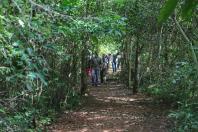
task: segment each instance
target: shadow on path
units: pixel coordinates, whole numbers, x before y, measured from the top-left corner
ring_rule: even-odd
[[[170,123],[166,116],[168,110],[165,106],[161,106],[154,104],[152,98],[147,97],[141,94],[133,95],[129,95],[130,91],[127,89],[123,89],[123,86],[114,82],[109,82],[108,84],[97,87],[89,87],[89,95],[85,98],[85,102],[82,106],[82,108],[75,111],[69,112],[65,112],[62,116],[55,124],[51,126],[49,131],[54,132],[128,132],[126,131],[133,132],[169,132],[168,127],[169,129]]]

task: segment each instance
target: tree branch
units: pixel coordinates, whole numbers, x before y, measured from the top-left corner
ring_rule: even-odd
[[[192,53],[193,59],[196,66],[197,71],[198,73],[198,62],[193,46],[193,44],[184,31],[179,23],[176,18],[176,13],[174,19],[174,20],[179,30],[183,36],[186,41],[190,44],[190,48]]]
[[[12,1],[15,5],[19,11],[21,14],[22,12],[22,11],[20,7],[15,0],[12,0]]]
[[[29,0],[29,1],[33,8],[33,6],[34,6],[44,11],[50,13],[48,14],[53,14],[60,17],[67,19],[74,20],[74,17],[69,15],[63,14],[59,12],[55,11],[52,9],[50,9],[50,8],[43,5],[41,5],[37,3],[32,0]],[[85,17],[75,17],[75,19],[92,20],[100,20],[98,17],[88,16]]]
[[[48,7],[38,4],[31,0],[28,1],[32,4],[31,5],[41,9],[44,10],[44,11],[49,13],[52,14],[62,17],[68,19],[72,19],[73,21],[73,17],[65,14],[62,14],[58,12],[53,10]]]

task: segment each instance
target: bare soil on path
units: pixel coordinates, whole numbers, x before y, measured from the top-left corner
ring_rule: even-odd
[[[129,94],[131,90],[127,89],[124,89],[122,85],[115,82],[108,82],[107,84],[96,87],[90,87],[88,96],[84,97],[84,102],[80,108],[76,110],[72,111],[65,111],[63,115],[56,121],[56,123],[49,127],[48,131],[51,132],[166,132],[170,131],[171,123],[167,117],[168,109],[165,105],[154,104],[153,99],[142,94],[133,95]]]

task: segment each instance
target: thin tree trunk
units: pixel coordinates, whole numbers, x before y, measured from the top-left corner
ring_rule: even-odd
[[[183,36],[186,41],[190,44],[190,48],[192,53],[193,61],[194,59],[195,66],[197,70],[198,73],[198,62],[193,46],[193,44],[184,31],[179,23],[176,18],[176,14],[175,13],[175,18],[174,19],[177,26],[179,30]]]
[[[159,46],[158,55],[158,60],[159,58],[158,63],[159,61],[159,67],[158,67],[161,75],[162,71],[162,66],[161,61],[162,47],[162,42],[163,44],[162,40],[163,26],[160,28],[160,32],[158,33],[159,35],[158,41],[159,40],[158,42]]]
[[[128,57],[128,87],[131,88],[132,88],[132,57],[131,59],[132,55],[131,57],[132,48],[131,39],[130,40],[127,44],[128,45],[127,49]]]
[[[82,41],[83,48],[81,54],[81,89],[80,91],[81,95],[84,95],[86,91],[88,86],[87,81],[86,67],[87,61],[86,63],[87,59],[86,58],[87,54],[86,54],[88,37],[88,33],[85,33],[84,37],[83,35],[82,37],[83,43]],[[85,17],[87,17],[89,12],[88,13],[89,7],[89,0],[85,0],[86,4],[84,12],[85,12]]]
[[[138,91],[138,72],[139,58],[138,60],[139,56],[139,37],[137,37],[136,44],[136,48],[135,61],[134,76],[133,92],[133,94],[136,94]]]
[[[88,86],[87,82],[86,67],[86,51],[85,47],[82,51],[81,58],[81,92],[80,90],[82,96],[83,95],[84,95]],[[85,44],[86,42],[86,40],[85,42],[84,44],[87,45]]]

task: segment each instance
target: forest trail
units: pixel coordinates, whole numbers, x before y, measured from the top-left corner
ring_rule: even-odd
[[[71,112],[67,111],[59,118],[55,124],[50,127],[48,131],[53,132],[127,132],[125,131],[134,132],[168,132],[170,128],[170,122],[167,118],[167,114],[168,110],[167,106],[159,105],[154,104],[152,98],[146,96],[141,94],[134,95],[128,94],[131,93],[129,89],[124,89],[122,84],[116,83],[115,81],[111,81],[106,84],[96,87],[90,87],[88,96],[86,96],[84,102],[80,108]]]

